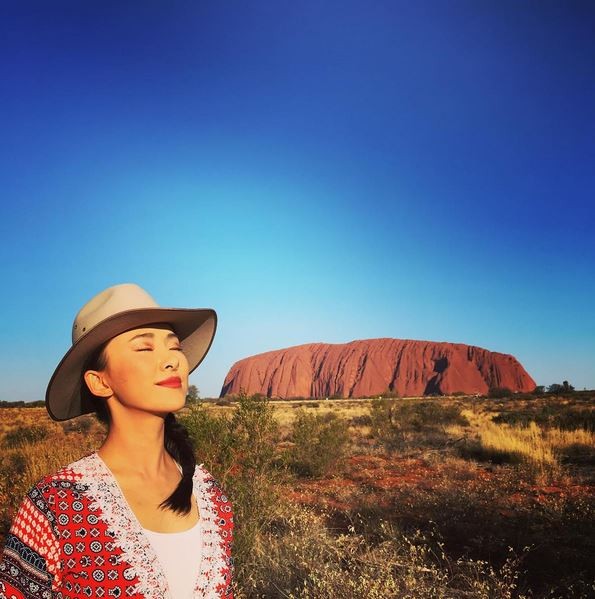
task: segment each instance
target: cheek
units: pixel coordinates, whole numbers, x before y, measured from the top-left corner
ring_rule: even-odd
[[[141,361],[137,361],[124,365],[112,374],[112,380],[116,394],[119,392],[124,395],[129,393],[135,389],[141,389],[147,385],[151,385],[153,381],[154,373],[152,369]]]
[[[179,366],[180,370],[182,370],[186,373],[188,373],[189,367],[189,365],[187,357],[183,354],[180,357],[180,361]]]

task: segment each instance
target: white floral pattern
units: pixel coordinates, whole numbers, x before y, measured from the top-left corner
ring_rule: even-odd
[[[98,509],[102,518],[114,534],[114,544],[121,548],[122,554],[121,558],[130,564],[139,581],[136,590],[148,599],[172,599],[160,561],[150,541],[126,500],[114,476],[97,452],[95,452],[69,465],[71,469],[81,475],[80,483],[84,484],[91,499],[90,510]],[[212,599],[218,599],[220,595],[217,589],[225,582],[223,572],[227,566],[223,539],[221,535],[220,520],[215,501],[218,488],[211,474],[201,464],[196,467],[193,479],[193,491],[199,507],[203,537],[203,550],[201,562],[197,566],[197,576],[194,586],[194,596]],[[227,500],[224,496],[220,495],[223,501]]]
[[[220,532],[219,517],[216,511],[216,503],[213,494],[217,491],[213,487],[213,477],[199,464],[196,469],[193,479],[194,493],[199,503],[199,508],[202,515],[203,548],[200,571],[194,587],[195,597],[207,597],[211,599],[219,599],[220,595],[216,590],[218,586],[224,584],[225,580],[222,574],[222,570],[226,565],[226,557]]]

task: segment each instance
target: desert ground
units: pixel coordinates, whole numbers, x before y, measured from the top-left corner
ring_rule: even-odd
[[[213,473],[232,500],[236,525],[234,544],[236,597],[328,598],[333,597],[488,597],[590,597],[595,595],[595,520],[593,516],[595,483],[595,393],[576,392],[563,397],[549,395],[499,399],[456,397],[272,401],[247,395],[219,400],[194,402],[178,414],[194,443],[197,459]],[[107,431],[91,414],[62,424],[51,421],[44,408],[0,408],[0,543],[24,494],[40,477],[98,448]]]

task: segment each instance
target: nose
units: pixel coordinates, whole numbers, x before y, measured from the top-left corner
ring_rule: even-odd
[[[179,357],[177,352],[173,352],[169,351],[164,359],[162,363],[162,369],[169,369],[177,371],[179,367]]]

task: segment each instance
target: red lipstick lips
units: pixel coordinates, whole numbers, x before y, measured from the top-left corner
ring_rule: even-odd
[[[155,384],[162,386],[173,388],[177,388],[181,387],[181,379],[178,377],[171,377],[163,380]]]

